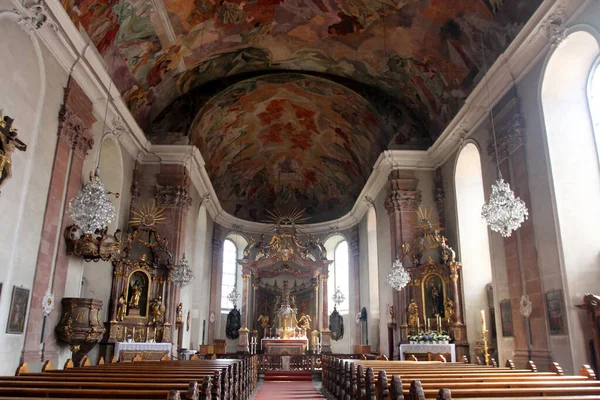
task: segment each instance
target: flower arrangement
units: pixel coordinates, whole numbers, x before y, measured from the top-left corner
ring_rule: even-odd
[[[431,331],[427,332],[423,332],[416,335],[411,335],[407,337],[411,343],[418,343],[422,342],[435,344],[440,343],[448,343],[451,339],[447,333],[443,331],[439,332],[435,331]]]

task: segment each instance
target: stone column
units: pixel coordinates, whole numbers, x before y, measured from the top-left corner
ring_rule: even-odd
[[[242,305],[241,309],[242,317],[242,324],[244,328],[248,328],[249,309],[250,285],[249,280],[250,282],[251,275],[246,273],[242,275],[243,280],[242,295]]]
[[[319,328],[319,298],[318,281],[319,277],[312,279],[312,284],[314,292],[314,313],[312,317],[313,321],[313,330],[318,330]]]
[[[258,296],[259,284],[257,280],[255,279],[252,284],[253,289],[252,294],[252,307],[253,311],[251,317],[252,319],[250,323],[251,327],[259,331],[259,335],[257,336],[261,337],[262,332],[260,332],[260,326],[258,326],[257,319],[259,315],[258,302]]]
[[[390,220],[390,225],[392,260],[399,258],[405,263],[411,261],[407,259],[402,259],[402,243],[413,243],[416,236],[417,214],[416,212],[421,202],[421,192],[417,190],[416,191],[418,180],[413,177],[411,171],[400,171],[396,170],[391,173],[390,180],[390,187],[384,205],[388,213]],[[395,320],[400,321],[406,321],[406,312],[407,312],[409,289],[405,288],[399,292],[394,291]]]
[[[350,275],[350,285],[352,296],[348,293],[344,294],[350,299],[350,317],[351,317],[360,311],[360,304],[361,300],[360,295],[360,258],[359,260],[360,252],[360,247],[359,242],[358,229],[353,229],[353,236],[351,242],[351,248],[352,262],[350,266],[349,277]],[[359,325],[351,324],[355,332],[354,338],[354,344],[362,344],[361,341]]]
[[[160,172],[157,176],[157,184],[154,190],[154,194],[157,205],[164,208],[164,215],[168,221],[161,230],[163,238],[168,240],[169,249],[173,254],[173,265],[177,265],[183,255],[185,243],[185,232],[187,213],[192,203],[192,201],[189,191],[190,184],[186,167],[181,164],[162,164]],[[175,321],[175,310],[179,301],[180,290],[177,286],[173,284],[169,275],[167,289],[168,287],[168,294],[166,300],[166,305],[165,322],[173,326]]]
[[[327,299],[328,293],[328,275],[322,273],[320,276],[321,285],[322,301],[322,329],[328,329],[329,327],[328,302],[328,297]]]
[[[22,360],[32,363],[48,360],[58,363],[57,343],[53,333],[60,316],[60,309],[55,309],[45,320],[42,304],[43,297],[48,291],[54,294],[55,304],[59,304],[64,296],[69,258],[66,254],[66,249],[63,234],[65,228],[73,223],[66,210],[69,201],[78,195],[82,184],[83,162],[94,145],[93,135],[90,130],[96,120],[92,113],[93,104],[76,82],[70,79],[64,92],[64,101],[59,114],[58,136],[45,211],[37,260],[28,320],[23,348]],[[41,333],[45,322],[45,326],[44,338]]]

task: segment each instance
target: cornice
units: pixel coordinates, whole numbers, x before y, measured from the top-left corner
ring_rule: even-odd
[[[255,223],[235,218],[224,211],[219,203],[204,167],[205,163],[199,151],[191,146],[163,146],[151,145],[127,108],[106,70],[106,65],[87,37],[83,37],[71,21],[59,0],[44,0],[45,11],[51,20],[35,32],[67,73],[79,57],[72,74],[94,104],[95,115],[103,114],[108,99],[108,118],[112,121],[118,121],[120,143],[132,157],[144,163],[179,163],[191,165],[190,174],[193,185],[203,198],[203,204],[215,222],[226,227],[240,226],[249,233],[265,231],[270,227],[266,224]],[[309,233],[327,232],[332,225],[341,230],[351,227],[360,221],[371,204],[365,198],[374,199],[385,184],[392,169],[433,170],[446,162],[458,149],[460,142],[468,138],[488,117],[488,97],[484,78],[468,97],[464,105],[433,145],[427,151],[385,151],[379,157],[367,182],[350,212],[340,219],[323,223],[303,225],[303,230]],[[566,26],[593,0],[545,0],[505,51],[497,59],[487,73],[491,101],[494,105],[529,72],[560,40]],[[17,0],[13,0],[18,9],[24,9]]]

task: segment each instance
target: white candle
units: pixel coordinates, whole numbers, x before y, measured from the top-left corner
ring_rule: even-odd
[[[127,327],[125,327],[124,330],[124,341],[127,341]]]
[[[149,327],[147,327],[146,332],[146,342],[149,341]]]
[[[484,310],[481,310],[481,317],[482,331],[485,331],[486,329],[485,312]]]

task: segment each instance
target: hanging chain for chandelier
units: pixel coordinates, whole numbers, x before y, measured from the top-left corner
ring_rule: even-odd
[[[488,112],[490,117],[492,130],[497,172],[497,179],[491,187],[492,191],[488,202],[482,206],[481,216],[484,221],[492,230],[500,233],[504,237],[509,237],[513,231],[519,228],[528,216],[528,211],[525,202],[518,197],[515,196],[508,183],[504,182],[500,168],[500,162],[497,144],[494,117],[489,86],[488,70],[483,39],[483,29],[480,18],[480,36],[481,46],[485,75],[485,84],[487,92],[488,102]]]
[[[332,297],[332,299],[335,305],[338,306],[346,300],[345,296],[338,286],[335,292]]]
[[[90,172],[89,180],[83,187],[78,195],[69,202],[68,209],[69,214],[77,226],[82,230],[85,235],[90,235],[103,230],[115,219],[116,214],[114,205],[108,196],[110,193],[119,199],[119,193],[114,193],[106,190],[104,184],[100,178],[100,161],[103,140],[106,134],[105,132],[108,109],[111,98],[110,92],[112,88],[113,80],[109,75],[109,84],[107,92],[107,98],[102,129],[102,134],[99,146],[98,155],[96,162],[96,167],[94,173]],[[112,65],[111,71],[114,73],[115,61],[117,54],[117,40],[115,37]],[[121,24],[121,16],[123,8],[123,0],[121,0],[119,9],[117,13],[117,22]]]

